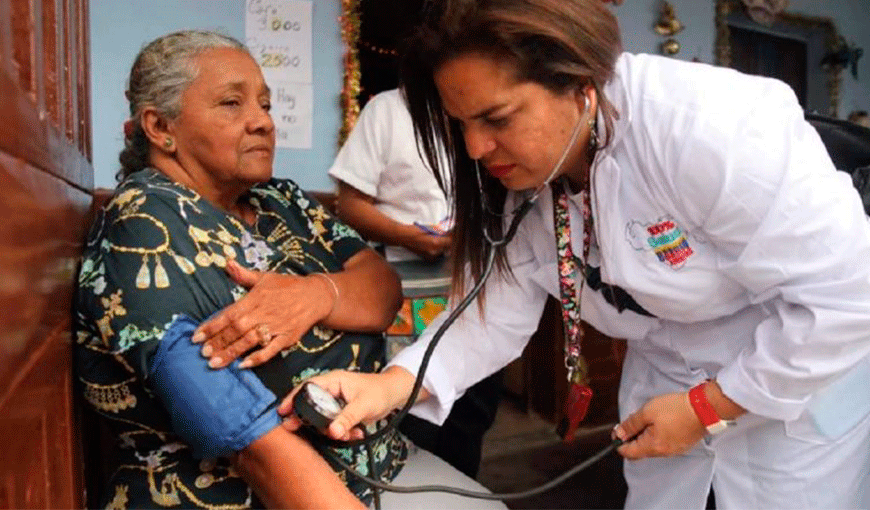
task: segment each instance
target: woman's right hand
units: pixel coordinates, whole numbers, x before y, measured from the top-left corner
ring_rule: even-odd
[[[249,290],[245,296],[217,313],[198,327],[192,339],[194,343],[203,343],[202,355],[208,357],[210,368],[223,368],[244,353],[255,348],[243,361],[239,368],[250,368],[264,363],[282,351],[297,343],[305,333],[332,313],[338,292],[333,290],[334,280],[325,274],[319,278],[250,270],[233,259],[228,259],[225,269],[234,281]]]
[[[380,373],[366,373],[337,370],[309,378],[304,382],[311,382],[325,389],[335,397],[341,397],[346,403],[342,411],[329,426],[327,435],[334,439],[344,441],[363,439],[362,431],[355,427],[359,424],[370,424],[387,416],[395,410],[404,406],[410,396],[415,380],[415,376],[400,366],[392,366]],[[287,428],[294,431],[302,424],[292,413],[293,400],[302,385],[299,385],[283,400],[278,409],[279,414],[288,418],[284,423]],[[425,399],[430,394],[422,387],[417,401]]]

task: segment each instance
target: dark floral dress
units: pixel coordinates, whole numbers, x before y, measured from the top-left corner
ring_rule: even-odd
[[[75,304],[77,371],[87,401],[109,421],[120,445],[121,462],[103,496],[107,508],[163,507],[229,509],[261,506],[259,501],[225,458],[196,460],[185,442],[173,432],[168,412],[151,390],[147,377],[150,361],[168,327],[182,314],[199,322],[244,296],[247,290],[231,281],[223,269],[229,256],[256,270],[304,275],[314,272],[338,272],[349,258],[366,246],[354,231],[337,220],[290,181],[274,179],[251,189],[247,198],[257,213],[255,225],[249,227],[210,204],[190,189],[172,181],[153,169],[146,169],[127,177],[94,222],[84,252]],[[383,366],[384,336],[335,331],[315,326],[296,344],[253,372],[280,399],[305,377],[337,368],[375,372]],[[374,454],[379,471],[389,480],[397,474],[408,452],[406,443],[398,434],[388,434],[375,445]],[[363,447],[336,450],[363,474],[368,473],[367,455]],[[371,499],[370,488],[333,465],[352,491],[366,503]]]

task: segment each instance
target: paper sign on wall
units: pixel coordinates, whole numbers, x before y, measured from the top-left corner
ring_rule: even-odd
[[[269,84],[272,91],[272,107],[271,114],[276,127],[276,143],[279,147],[298,148],[310,148],[312,144],[312,128],[311,121],[313,117],[312,105],[313,101],[313,88],[311,83],[302,83],[278,81]]]
[[[272,91],[272,116],[276,126],[276,139],[278,147],[293,148],[310,148],[312,144],[313,97],[312,82],[312,19],[313,5],[310,0],[246,0],[246,43],[262,70],[266,81]]]

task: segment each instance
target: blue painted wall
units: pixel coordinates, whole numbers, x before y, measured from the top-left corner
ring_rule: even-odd
[[[130,64],[142,45],[160,35],[182,28],[218,29],[238,38],[244,39],[244,0],[90,0],[90,11],[94,170],[96,187],[114,187],[114,175],[118,168],[117,156],[122,146],[122,125],[127,116],[127,104],[123,94]],[[333,185],[326,173],[337,150],[337,139],[341,121],[339,97],[343,74],[341,60],[343,49],[337,20],[340,13],[340,0],[314,0],[313,51],[314,92],[313,147],[307,150],[281,149],[276,156],[275,175],[289,177],[308,190],[332,191]],[[870,111],[870,0],[791,0],[789,11],[814,16],[832,17],[841,33],[847,41],[865,49],[866,54],[860,62],[857,81],[847,71],[842,74],[840,113],[841,118],[857,108]],[[714,47],[714,0],[671,0],[678,16],[687,27],[676,36],[683,48],[676,58],[712,62]],[[658,53],[663,38],[652,30],[661,6],[661,0],[626,0],[622,6],[614,8],[621,25],[625,49],[631,52]]]
[[[91,71],[91,88],[93,128],[93,161],[96,187],[114,187],[116,182],[114,176],[119,167],[117,157],[123,145],[122,125],[129,115],[129,106],[124,96],[129,70],[136,55],[143,45],[161,35],[180,29],[206,29],[217,30],[244,41],[245,34],[244,13],[245,0],[90,0]],[[332,185],[325,173],[336,153],[341,119],[339,99],[343,73],[341,60],[343,48],[337,21],[340,13],[340,0],[314,0],[313,5],[313,69],[315,97],[313,108],[313,140],[311,149],[279,149],[275,162],[275,176],[292,178],[304,188],[312,190],[332,190]]]
[[[864,56],[859,60],[858,73],[858,79],[853,78],[850,70],[843,70],[842,75],[839,113],[839,117],[844,118],[851,112],[855,110],[861,110],[870,111],[870,0],[790,0],[788,11],[792,12],[812,16],[833,18],[839,32],[845,39],[847,43],[864,49]]]
[[[858,79],[853,78],[850,71],[842,72],[839,117],[844,118],[853,110],[870,110],[870,0],[790,0],[787,12],[796,14],[833,19],[838,30],[848,43],[863,48],[866,54],[859,62]],[[685,29],[674,37],[681,43],[682,50],[675,58],[686,60],[697,59],[711,64],[714,60],[715,30],[715,0],[702,1],[696,0],[669,0],[675,9],[677,16],[685,25]],[[622,6],[614,9],[619,20],[625,49],[630,52],[658,53],[661,42],[665,39],[651,29],[659,17],[662,0],[625,0]]]
[[[678,17],[686,27],[675,36],[681,46],[681,50],[675,58],[690,60],[695,57],[704,62],[713,63],[714,29],[714,8],[715,0],[702,1],[694,0],[670,0]],[[624,49],[632,53],[659,53],[660,45],[666,38],[653,31],[653,27],[658,19],[661,7],[661,0],[624,0],[623,5],[614,9],[620,24]]]

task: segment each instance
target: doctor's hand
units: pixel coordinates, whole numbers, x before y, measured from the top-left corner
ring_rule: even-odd
[[[686,452],[705,436],[706,430],[696,415],[690,404],[687,393],[672,393],[653,398],[639,410],[631,415],[614,429],[613,435],[624,441],[636,436],[633,440],[627,442],[618,448],[618,453],[627,459],[633,460],[651,457],[665,457],[677,455]]]
[[[380,373],[366,373],[337,370],[309,378],[305,382],[311,382],[323,388],[335,397],[339,397],[347,403],[342,411],[328,427],[327,435],[333,439],[344,441],[362,439],[364,434],[355,427],[359,424],[368,425],[387,416],[395,410],[404,406],[410,396],[415,380],[414,375],[399,366],[392,366]],[[301,386],[295,388],[282,402],[278,408],[278,413],[288,418],[283,422],[285,427],[294,432],[301,424],[300,420],[292,414],[293,400]],[[421,389],[418,401],[428,397],[428,391]]]

